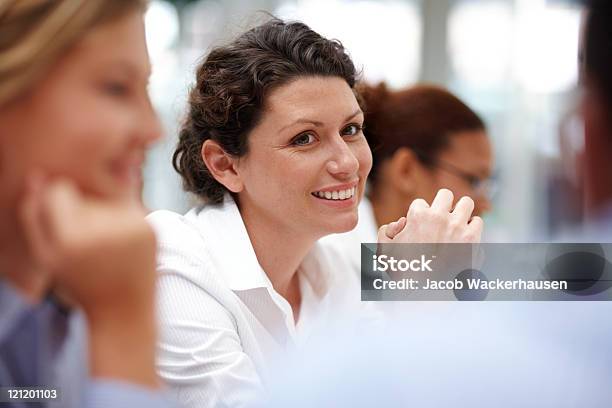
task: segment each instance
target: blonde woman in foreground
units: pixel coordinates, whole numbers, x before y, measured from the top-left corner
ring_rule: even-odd
[[[36,406],[85,407],[170,407],[161,393],[154,367],[155,327],[154,304],[155,272],[155,240],[135,197],[145,148],[159,137],[160,130],[146,91],[150,69],[144,35],[143,15],[145,0],[0,0],[0,203],[0,384],[4,387],[52,387],[44,392],[12,391],[2,397],[2,406],[28,407],[25,397],[40,399]]]

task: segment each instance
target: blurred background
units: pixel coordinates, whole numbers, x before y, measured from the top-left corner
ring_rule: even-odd
[[[580,162],[584,141],[582,124],[577,111],[579,99],[577,58],[581,9],[575,2],[558,0],[303,0],[197,0],[153,0],[146,15],[147,37],[153,67],[150,88],[152,98],[165,127],[167,137],[150,152],[145,169],[144,200],[149,209],[171,209],[182,213],[194,203],[182,190],[179,178],[170,165],[178,130],[197,63],[211,47],[222,43],[267,18],[267,13],[283,18],[303,21],[324,36],[340,40],[346,47],[368,82],[386,81],[390,87],[399,88],[422,82],[445,85],[485,119],[495,149],[498,190],[493,202],[493,211],[486,216],[485,241],[546,241],[570,231],[583,220]]]

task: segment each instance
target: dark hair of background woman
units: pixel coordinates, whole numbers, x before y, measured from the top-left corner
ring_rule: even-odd
[[[483,130],[485,126],[479,116],[460,100],[445,89],[431,85],[421,85],[397,91],[390,90],[383,82],[377,86],[360,86],[360,94],[365,106],[365,133],[373,153],[373,165],[370,177],[371,183],[376,184],[377,169],[401,147],[407,147],[416,151],[421,162],[427,165],[448,145],[451,137],[459,132]]]
[[[190,94],[188,114],[180,132],[178,145],[173,156],[173,166],[182,177],[184,188],[211,203],[221,203],[227,190],[209,172],[201,157],[201,147],[209,138],[219,143],[226,153],[239,157],[244,156],[248,151],[248,134],[257,124],[265,107],[266,97],[272,90],[301,77],[312,76],[340,77],[354,90],[357,74],[353,63],[339,42],[324,38],[302,23],[296,22],[287,23],[277,19],[273,19],[246,32],[229,44],[213,49],[197,69],[195,85]]]

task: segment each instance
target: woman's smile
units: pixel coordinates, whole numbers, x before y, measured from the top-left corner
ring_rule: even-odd
[[[318,203],[335,208],[351,208],[356,206],[358,202],[358,181],[332,186],[323,188],[313,192],[311,194]]]

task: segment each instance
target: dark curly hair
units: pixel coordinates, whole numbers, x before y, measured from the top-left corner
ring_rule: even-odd
[[[248,151],[248,135],[261,118],[267,95],[274,89],[300,77],[315,76],[338,77],[344,79],[351,88],[355,88],[357,75],[354,65],[341,43],[324,38],[301,22],[284,22],[278,19],[273,19],[244,33],[228,45],[213,49],[197,69],[196,84],[190,93],[188,114],[180,132],[178,145],[173,156],[173,166],[182,177],[185,190],[193,193],[210,203],[221,203],[227,190],[210,173],[201,156],[201,147],[208,138],[218,143],[225,152],[236,157],[244,156]]]

